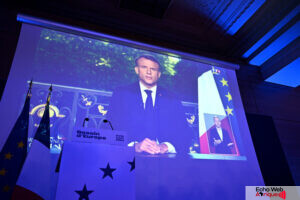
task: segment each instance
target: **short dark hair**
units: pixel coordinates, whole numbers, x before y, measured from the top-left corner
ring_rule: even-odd
[[[150,55],[141,55],[135,59],[135,65],[138,66],[138,60],[142,58],[144,58],[152,61],[156,63],[157,65],[158,63],[159,70],[161,70],[161,66],[159,62],[155,59],[156,58]]]
[[[221,119],[217,116],[213,116],[213,120],[215,120],[215,118],[218,118],[219,120]]]

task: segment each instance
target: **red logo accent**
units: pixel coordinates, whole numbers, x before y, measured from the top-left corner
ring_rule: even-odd
[[[280,193],[279,192],[279,197],[283,198],[281,199],[286,199],[286,192],[284,191]]]

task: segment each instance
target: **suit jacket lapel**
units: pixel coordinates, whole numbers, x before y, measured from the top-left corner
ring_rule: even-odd
[[[144,110],[144,106],[142,96],[140,86],[138,81],[135,85],[134,83],[134,93],[138,95],[134,95],[136,96],[135,102],[137,106],[138,104],[138,111],[141,112]]]
[[[156,108],[160,107],[160,106],[162,99],[162,95],[163,97],[161,87],[157,86],[157,88],[155,100],[155,107],[153,108],[158,109]]]

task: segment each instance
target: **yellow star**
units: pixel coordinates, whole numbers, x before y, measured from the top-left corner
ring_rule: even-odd
[[[232,109],[227,106],[227,108],[225,109],[227,113],[227,115],[233,115],[232,111],[234,110]]]
[[[229,91],[227,95],[225,95],[228,99],[228,101],[231,101],[232,99],[232,97],[230,93],[229,94]]]
[[[3,187],[3,191],[6,192],[8,192],[10,189],[11,188],[7,185]]]
[[[0,170],[0,175],[2,176],[6,176],[5,175],[7,171],[3,168]]]
[[[11,160],[9,159],[11,159],[13,155],[9,153],[5,154],[5,159]]]
[[[23,148],[24,146],[24,145],[23,141],[22,141],[18,143],[18,148]]]
[[[222,86],[226,86],[224,85],[228,86],[228,80],[227,82],[224,78],[220,81],[222,84]]]
[[[92,101],[87,101],[85,105],[88,106],[90,106],[92,103]]]

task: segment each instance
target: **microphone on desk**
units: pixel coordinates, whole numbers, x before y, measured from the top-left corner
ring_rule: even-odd
[[[106,119],[104,119],[103,122],[105,123],[109,123],[110,126],[112,130],[114,130],[112,125],[110,121]]]
[[[83,122],[83,125],[81,126],[85,127],[85,122],[90,120],[89,119],[89,118],[86,117]]]

